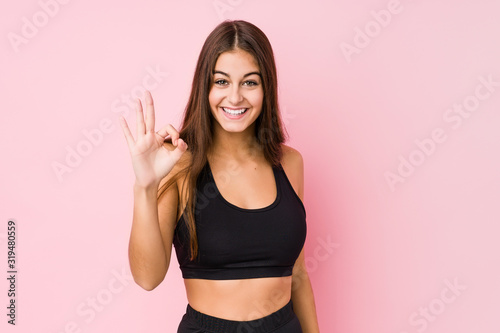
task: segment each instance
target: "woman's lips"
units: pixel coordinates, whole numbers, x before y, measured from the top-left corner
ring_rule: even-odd
[[[226,117],[230,119],[239,119],[243,117],[245,115],[249,108],[236,108],[220,107],[220,108]]]

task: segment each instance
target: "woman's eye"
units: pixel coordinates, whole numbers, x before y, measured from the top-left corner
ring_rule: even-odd
[[[255,86],[259,84],[255,81],[250,80],[243,82],[244,87],[245,86]],[[224,79],[219,79],[215,81],[215,84],[221,86],[230,84]]]

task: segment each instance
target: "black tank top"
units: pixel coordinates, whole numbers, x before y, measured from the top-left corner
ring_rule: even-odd
[[[194,261],[190,261],[189,235],[183,215],[179,220],[175,228],[173,242],[183,278],[193,278],[219,280],[290,276],[295,262],[303,247],[306,236],[306,212],[303,204],[291,185],[281,165],[273,168],[277,192],[276,200],[267,207],[255,209],[244,209],[230,203],[223,198],[218,190],[208,163],[207,163],[197,179],[197,198],[195,208],[195,220],[198,243],[198,256]]]

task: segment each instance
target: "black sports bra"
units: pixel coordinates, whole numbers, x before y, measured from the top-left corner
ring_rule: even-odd
[[[195,207],[195,220],[198,243],[198,256],[194,261],[190,261],[189,235],[183,215],[179,220],[175,229],[173,242],[183,278],[188,278],[219,280],[290,276],[295,262],[303,247],[306,236],[306,212],[303,204],[291,185],[281,165],[273,168],[277,192],[276,200],[267,207],[255,209],[244,209],[230,203],[223,198],[216,185],[208,162],[197,179],[197,199]]]

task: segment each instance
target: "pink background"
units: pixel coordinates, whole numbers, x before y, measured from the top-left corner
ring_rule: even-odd
[[[144,81],[153,94],[157,109],[157,125],[168,123],[178,126],[188,96],[196,59],[207,34],[223,19],[246,19],[264,30],[274,47],[279,72],[280,100],[290,139],[287,143],[301,151],[305,161],[305,201],[308,225],[306,255],[322,332],[354,333],[365,332],[395,333],[434,332],[457,333],[500,332],[499,244],[500,146],[500,45],[500,1],[266,1],[262,0],[114,1],[68,1],[55,7],[55,0],[3,2],[0,9],[1,32],[0,75],[1,112],[0,237],[2,276],[6,276],[6,231],[8,219],[17,221],[17,327],[6,324],[7,280],[0,282],[2,332],[175,332],[187,303],[176,258],[161,286],[148,293],[132,282],[126,254],[131,224],[133,172],[126,144],[117,119],[123,113],[135,129],[135,123],[121,97],[140,92]],[[66,156],[78,149],[84,155],[67,167]],[[68,168],[58,176],[53,167],[58,163]],[[150,72],[158,71],[154,81]]]

